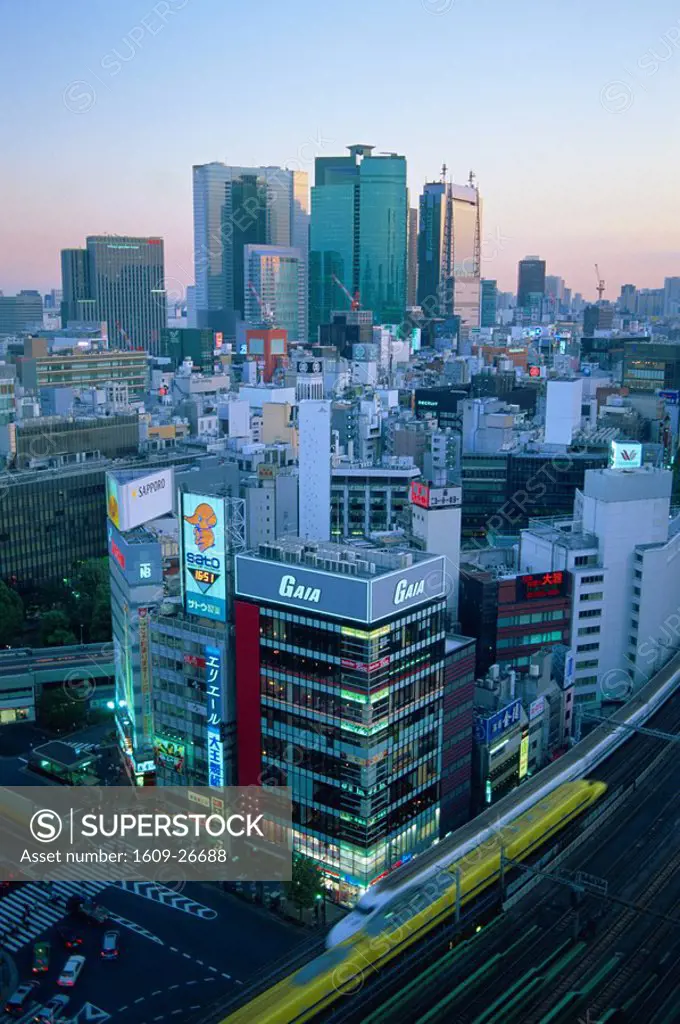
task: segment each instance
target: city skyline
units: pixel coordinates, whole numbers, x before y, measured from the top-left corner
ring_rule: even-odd
[[[181,293],[193,280],[191,167],[211,160],[248,166],[281,165],[308,172],[312,186],[314,158],[339,152],[357,140],[406,155],[412,206],[425,180],[436,180],[442,162],[449,164],[454,181],[464,183],[473,168],[485,203],[482,275],[496,279],[502,291],[514,290],[518,260],[535,252],[576,291],[594,299],[596,261],[607,283],[606,298],[615,299],[623,283],[655,288],[680,270],[671,168],[679,145],[664,128],[672,114],[672,98],[680,69],[673,30],[678,16],[666,0],[643,12],[608,2],[595,12],[579,1],[570,10],[575,26],[587,11],[589,32],[578,39],[581,70],[574,78],[570,46],[555,49],[555,23],[531,0],[520,30],[511,13],[492,0],[485,6],[414,0],[394,2],[387,22],[350,1],[342,17],[349,30],[362,13],[362,37],[353,39],[357,60],[364,63],[361,85],[346,84],[338,101],[337,77],[347,68],[345,52],[323,47],[335,17],[303,1],[297,7],[303,34],[283,11],[269,12],[264,50],[255,12],[244,8],[228,16],[214,0],[148,5],[124,0],[116,8],[85,16],[76,1],[56,9],[39,0],[29,13],[17,8],[7,12],[12,46],[1,43],[6,100],[5,119],[20,159],[0,172],[0,188],[13,199],[4,218],[0,287],[7,295],[24,287],[46,291],[59,284],[59,252],[93,233],[160,235],[166,242],[168,293]],[[441,117],[423,116],[423,94],[410,77],[390,73],[404,39],[410,54],[429,47],[431,76],[426,88],[439,96],[448,85],[451,48],[455,43],[456,75],[475,102],[456,105],[444,131]],[[250,75],[253,68],[266,68],[276,55],[279,102],[272,106],[267,75]],[[228,68],[216,58],[223,27],[240,43],[229,51]],[[49,57],[27,77],[22,71],[31,54],[49,41]],[[231,85],[248,74],[248,101],[239,102]],[[642,200],[653,184],[656,213]],[[39,156],[48,147],[50,175]],[[283,44],[288,58],[281,64],[277,50]],[[631,143],[642,131],[645,148]]]

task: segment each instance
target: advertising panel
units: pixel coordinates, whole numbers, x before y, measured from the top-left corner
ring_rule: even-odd
[[[138,608],[139,624],[140,672],[142,703],[143,726],[144,738],[151,741],[153,735],[150,668],[149,659],[149,608]]]
[[[223,702],[221,653],[219,647],[205,646],[206,668],[207,704],[207,740],[208,762],[208,786],[213,787],[223,787],[225,783],[224,760],[224,746],[222,740]]]
[[[545,698],[542,696],[532,702],[529,708],[529,720],[532,721],[543,713],[545,706]]]
[[[154,753],[156,762],[158,766],[170,769],[174,771],[178,774],[184,774],[185,762],[185,748],[184,744],[174,741],[168,740],[162,737],[156,736],[154,743]]]
[[[123,481],[112,474],[107,474],[107,511],[109,519],[117,529],[125,532],[154,519],[172,512],[173,505],[174,471],[170,468],[127,481]]]
[[[445,556],[436,556],[420,562],[406,569],[400,569],[370,581],[369,606],[370,621],[373,622],[404,611],[433,599],[446,596]]]
[[[521,720],[521,700],[517,699],[501,710],[486,717],[476,714],[474,720],[475,738],[478,742],[489,743],[495,741],[508,729]]]
[[[308,568],[301,565],[266,561],[247,555],[237,555],[236,560],[236,592],[239,596],[337,617],[357,619],[368,623],[368,580]]]
[[[519,576],[517,582],[520,600],[527,600],[542,599],[566,595],[568,577],[566,573],[562,571],[551,572]]]
[[[519,767],[518,776],[520,780],[526,777],[528,772],[529,754],[529,737],[528,732],[523,734],[520,745],[519,756]]]
[[[637,468],[642,465],[642,444],[635,442],[630,442],[612,441],[611,444],[609,466],[614,469],[628,469]]]
[[[162,554],[160,544],[153,541],[137,544],[131,544],[109,521],[107,525],[109,554],[124,574],[127,582],[130,586],[158,585],[162,584]]]
[[[182,572],[186,613],[218,621],[226,621],[226,579],[225,506],[224,499],[187,493],[182,495],[181,507],[182,519]]]
[[[429,508],[429,494],[430,490],[428,485],[415,481],[411,483],[411,492],[410,497],[411,503],[425,508]]]

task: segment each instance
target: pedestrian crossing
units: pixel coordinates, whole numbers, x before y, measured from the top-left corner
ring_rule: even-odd
[[[215,910],[185,896],[170,888],[154,882],[141,882],[119,881],[114,884],[123,890],[133,894],[159,903],[171,909],[182,911],[205,920],[211,920],[218,916]]]
[[[93,881],[75,882],[56,881],[52,883],[29,883],[17,889],[0,900],[0,945],[10,953],[15,953],[66,916],[68,897],[76,895],[94,899],[110,883]]]

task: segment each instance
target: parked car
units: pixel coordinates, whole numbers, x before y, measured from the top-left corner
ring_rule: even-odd
[[[69,1002],[69,996],[62,994],[58,994],[50,998],[47,1003],[36,1011],[32,1019],[33,1024],[54,1024],[61,1018],[64,1011]]]
[[[49,942],[38,942],[34,944],[32,970],[32,974],[44,973],[48,971],[50,958],[51,946]]]
[[[56,983],[61,987],[73,987],[75,984],[85,964],[85,957],[81,955],[74,955],[68,959]]]
[[[36,980],[21,984],[8,999],[5,1005],[5,1012],[13,1016],[19,1016],[24,1012],[28,1004],[35,994],[39,984]]]
[[[100,955],[102,959],[114,959],[118,958],[120,949],[119,945],[120,933],[115,930],[111,930],[104,933]]]

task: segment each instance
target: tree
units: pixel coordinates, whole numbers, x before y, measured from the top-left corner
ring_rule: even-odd
[[[108,559],[89,559],[78,564],[69,582],[70,594],[69,604],[70,628],[74,633],[78,633],[82,625],[84,636],[90,643],[111,640],[110,585]]]
[[[314,906],[318,898],[323,897],[323,877],[321,871],[313,861],[301,855],[296,854],[293,858],[291,881],[284,883],[284,891],[287,899],[291,901],[298,909],[301,921],[303,909],[309,909]]]
[[[75,700],[61,687],[43,688],[38,709],[38,719],[40,724],[52,731],[57,732],[72,731],[86,724],[87,718],[87,702]]]
[[[62,609],[53,609],[43,613],[40,617],[40,631],[41,645],[46,646],[72,645],[77,643],[76,637],[69,628],[70,622],[69,616]]]
[[[23,603],[19,595],[0,580],[0,646],[12,645],[20,638],[24,615]]]

